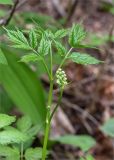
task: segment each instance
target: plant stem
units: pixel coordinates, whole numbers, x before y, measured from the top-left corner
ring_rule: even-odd
[[[50,66],[51,72],[50,70],[51,74],[50,72],[51,76],[51,80],[53,76],[53,61],[52,52],[52,48],[50,43]]]
[[[59,106],[61,102],[62,97],[64,88],[62,87],[60,91],[60,93],[59,98],[57,103],[50,116],[50,121],[49,119],[50,123],[52,119],[54,115],[54,114]]]
[[[66,54],[59,66],[57,70],[62,67],[66,59],[72,50],[74,48],[70,48],[68,52]],[[57,75],[55,75],[53,79],[55,79],[55,76]]]
[[[66,54],[64,58],[58,68],[58,69],[62,67],[66,59],[72,50],[74,48],[70,48],[70,49]]]
[[[44,59],[37,51],[32,48],[30,48],[36,55],[40,57],[45,68],[45,69],[47,72],[49,79],[51,79],[51,75],[47,66]]]
[[[46,125],[45,134],[43,147],[42,156],[42,160],[45,160],[46,156],[47,149],[47,145],[49,134],[50,127],[50,123],[48,121],[48,125],[46,122]]]
[[[42,62],[45,68],[45,69],[47,72],[49,78],[51,81],[51,76],[47,66],[43,58],[42,57]]]
[[[50,116],[50,110],[52,101],[53,89],[53,80],[51,80],[50,83],[50,87],[48,99],[47,110],[46,121],[46,125],[45,134],[43,146],[42,156],[42,160],[45,160],[46,156],[46,151],[47,153],[46,149],[47,151],[47,144],[49,135],[50,125],[50,120],[49,122]]]
[[[52,55],[52,51],[51,44],[50,42],[50,72],[47,73],[49,73],[48,76],[50,80],[50,86],[48,100],[47,109],[46,122],[46,126],[44,140],[43,148],[42,155],[42,160],[45,160],[46,156],[47,146],[49,134],[50,128],[50,120],[49,122],[50,118],[50,110],[52,102],[53,88],[53,82],[54,84],[53,75],[53,64],[52,57],[53,59]],[[49,71],[47,67],[47,65],[44,67],[46,67],[47,71]],[[45,65],[45,61],[42,62],[44,62],[44,66]]]
[[[23,160],[23,143],[21,143],[21,155],[20,156],[21,160]]]

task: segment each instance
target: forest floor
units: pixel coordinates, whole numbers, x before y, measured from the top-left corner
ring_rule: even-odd
[[[97,144],[90,152],[94,155],[96,160],[114,160],[114,149],[113,147],[114,141],[109,138],[99,131],[99,126],[106,121],[111,117],[114,116],[114,54],[113,56],[114,50],[114,43],[109,41],[105,44],[99,46],[99,49],[88,49],[83,51],[88,52],[96,57],[105,61],[104,65],[94,66],[89,66],[85,67],[71,63],[67,64],[65,67],[66,72],[68,76],[69,81],[72,82],[69,86],[64,92],[64,96],[62,102],[61,107],[55,117],[52,124],[52,128],[51,135],[56,136],[70,133],[71,134],[88,134],[92,136],[97,140]],[[114,15],[108,12],[102,10],[100,2],[96,1],[88,0],[90,1],[79,1],[73,14],[69,19],[65,25],[70,27],[71,23],[76,23],[82,21],[87,31],[95,34],[101,37],[112,34],[112,30],[114,27]],[[64,160],[71,159],[71,160],[75,159],[83,153],[78,149],[74,149],[73,147],[60,145],[59,144],[53,147],[52,156],[54,160],[58,159]],[[44,13],[44,9],[46,14],[51,15],[57,20],[63,16],[60,10],[57,6],[52,4],[50,0],[45,3],[46,4],[39,7],[35,10],[41,13]],[[67,7],[65,0],[61,5],[63,8]],[[32,3],[33,9],[35,4]],[[55,96],[55,102],[56,100],[56,95]]]
[[[114,160],[114,151],[113,144],[114,146],[114,141],[102,133],[99,129],[100,125],[107,121],[110,117],[114,116],[114,43],[110,39],[113,34],[114,24],[114,15],[107,11],[103,10],[102,6],[100,1],[86,0],[82,0],[78,1],[77,5],[73,14],[69,16],[66,14],[68,11],[67,4],[67,0],[61,0],[61,7],[54,3],[54,1],[47,0],[44,4],[42,1],[40,5],[36,5],[37,1],[35,0],[31,0],[27,6],[21,9],[46,14],[53,17],[57,21],[65,16],[67,16],[68,19],[65,26],[71,26],[72,23],[76,23],[81,21],[88,33],[99,35],[97,36],[102,37],[108,36],[109,38],[105,44],[98,46],[98,49],[87,49],[82,51],[87,52],[95,56],[100,59],[105,61],[105,63],[101,65],[95,66],[85,66],[77,65],[72,63],[68,63],[65,67],[66,72],[68,76],[68,80],[72,83],[65,89],[63,99],[61,105],[61,109],[59,109],[52,123],[52,127],[51,136],[57,136],[65,134],[87,134],[92,136],[96,139],[97,143],[95,147],[89,152],[95,156],[95,160]],[[70,146],[62,145],[58,144],[53,147],[50,159],[49,160],[72,160],[82,155],[81,151]],[[54,98],[57,99],[57,94],[55,94]],[[97,38],[96,42],[99,40]]]

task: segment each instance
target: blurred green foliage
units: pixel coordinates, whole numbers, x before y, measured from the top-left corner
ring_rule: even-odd
[[[29,115],[35,123],[37,123],[42,124],[42,123],[45,119],[45,100],[44,96],[43,89],[39,80],[35,73],[26,65],[18,62],[18,59],[15,54],[7,50],[4,50],[4,53],[6,57],[8,62],[8,66],[0,65],[0,81],[9,96],[17,107],[24,113]],[[31,111],[32,109],[32,113]]]

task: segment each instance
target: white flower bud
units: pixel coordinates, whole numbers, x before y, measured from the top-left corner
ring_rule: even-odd
[[[63,85],[63,87],[68,84],[67,82],[67,78],[65,72],[60,68],[56,71],[56,75],[57,81],[56,81],[59,86],[62,87]]]

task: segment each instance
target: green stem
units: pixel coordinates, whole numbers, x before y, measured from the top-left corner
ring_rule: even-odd
[[[44,59],[37,51],[32,48],[31,49],[36,55],[40,57],[45,68],[45,69],[47,72],[49,79],[51,79],[51,75],[47,66]]]
[[[50,116],[50,110],[52,101],[53,89],[53,80],[51,80],[50,83],[50,87],[48,100],[47,109],[46,121],[46,125],[45,134],[43,146],[42,156],[42,160],[45,160],[46,157],[47,147],[48,140],[50,128],[50,124],[49,120]]]
[[[43,147],[42,156],[42,160],[45,160],[46,157],[47,147],[48,140],[50,128],[50,120],[49,122],[50,118],[50,110],[52,102],[53,90],[53,82],[54,84],[53,75],[53,65],[52,58],[52,54],[51,43],[50,46],[50,76],[48,75],[50,79],[50,87],[48,99],[47,110],[46,121],[46,125],[45,134]]]
[[[70,49],[66,54],[64,58],[58,68],[58,69],[62,67],[66,59],[72,50],[74,48],[70,48]]]
[[[23,143],[21,143],[21,155],[20,156],[21,160],[23,160]]]
[[[50,123],[52,119],[54,115],[54,114],[58,108],[61,102],[64,88],[62,87],[60,91],[60,93],[59,98],[57,103],[50,116],[49,122],[50,120]]]
[[[59,66],[57,70],[62,67],[66,59],[72,50],[74,48],[70,48],[68,52],[66,54]],[[55,74],[54,78],[55,80],[55,76],[56,76]]]
[[[52,48],[50,43],[50,66],[51,72],[50,70],[51,74],[51,79],[53,76],[53,61],[52,52]]]
[[[50,127],[50,123],[46,124],[45,134],[43,147],[42,156],[42,160],[45,160],[47,151],[47,145],[49,134]]]
[[[51,81],[51,75],[47,66],[43,58],[42,57],[42,61],[45,68],[47,72],[49,78]]]

